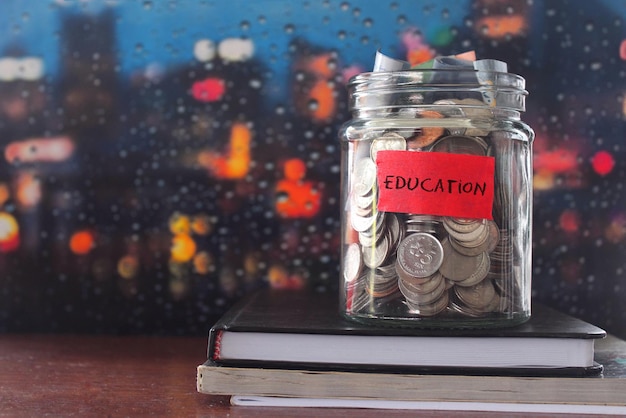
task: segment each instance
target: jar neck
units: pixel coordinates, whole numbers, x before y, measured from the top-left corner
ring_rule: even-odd
[[[422,110],[443,110],[452,117],[456,114],[460,117],[466,117],[473,114],[490,115],[496,119],[506,118],[519,119],[520,113],[525,110],[525,98],[528,93],[525,89],[525,80],[519,76],[507,73],[461,70],[411,70],[409,71],[363,73],[353,78],[350,83],[350,106],[355,117],[381,116],[390,117],[410,117]],[[455,113],[453,109],[462,110]]]
[[[446,118],[458,119],[477,118],[489,118],[497,120],[521,120],[521,112],[515,110],[507,109],[474,106],[442,105],[424,105],[399,108],[389,107],[385,107],[352,109],[352,117],[355,119],[368,119],[391,118],[403,119],[422,118],[427,118],[433,113],[427,113],[434,111],[438,115],[445,115]]]

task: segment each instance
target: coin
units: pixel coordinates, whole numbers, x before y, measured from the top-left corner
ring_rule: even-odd
[[[378,152],[382,150],[407,150],[407,143],[406,139],[402,136],[396,133],[392,132],[388,132],[382,136],[373,140],[370,149],[370,156],[373,161],[376,161],[376,157]]]
[[[371,192],[363,195],[355,192],[350,195],[351,201],[355,208],[360,209],[366,209],[370,211],[373,211],[375,207],[374,203],[376,202],[376,190],[372,188]]]
[[[450,243],[454,250],[463,255],[472,257],[477,256],[484,252],[487,252],[489,244],[490,244],[488,240],[484,240],[483,244],[476,246],[465,246],[460,242],[454,239],[450,239]]]
[[[397,251],[397,258],[398,262],[404,271],[415,277],[425,277],[430,276],[438,270],[442,263],[444,254],[442,246],[438,239],[431,234],[423,233],[414,233],[406,237],[399,245]]]
[[[351,224],[354,230],[361,232],[371,229],[375,222],[377,214],[373,214],[366,217],[362,216],[356,211],[352,211],[350,214],[350,218]]]
[[[441,296],[446,290],[446,285],[445,280],[440,280],[436,282],[436,287],[427,293],[416,292],[405,282],[400,280],[396,283],[400,291],[406,299],[409,302],[415,305],[425,305],[431,303],[441,297]]]
[[[444,134],[444,128],[441,126],[422,126],[417,130],[416,134],[407,139],[407,145],[410,150],[416,150],[424,148],[430,145]],[[417,113],[417,117],[432,119],[439,119],[444,118],[442,114],[436,111],[430,110],[423,110]]]
[[[458,232],[459,233],[469,233],[481,227],[481,224],[484,222],[482,220],[472,219],[465,219],[448,217],[444,217],[443,222],[444,228],[450,233]]]
[[[462,154],[477,155],[482,156],[486,155],[487,145],[482,139],[476,137],[455,135],[451,135],[439,139],[432,146],[431,151],[436,152]]]
[[[372,191],[376,185],[376,165],[370,158],[362,158],[356,162],[353,172],[353,186],[352,188],[353,192],[360,196],[364,196],[372,192]]]
[[[476,269],[471,273],[469,277],[461,281],[457,281],[455,284],[459,286],[465,287],[469,287],[477,284],[481,281],[487,276],[489,272],[490,260],[486,252],[484,252],[479,255],[480,259],[480,262]]]
[[[376,242],[375,246],[369,247],[363,247],[362,251],[363,259],[364,264],[370,268],[376,268],[382,265],[389,253],[389,240],[387,236],[383,236],[380,242]]]
[[[443,292],[447,287],[446,279],[440,274],[435,274],[430,279],[423,283],[419,284],[415,284],[408,280],[398,279],[398,286],[400,286],[406,290],[405,296],[410,299],[418,303],[418,302],[427,303],[437,298],[441,292]]]
[[[483,260],[481,256],[466,256],[457,252],[451,245],[448,236],[442,241],[441,245],[443,249],[443,259],[439,271],[448,279],[457,282],[468,279],[478,268]]]
[[[444,311],[448,307],[449,301],[449,293],[446,291],[437,299],[429,304],[414,304],[407,300],[405,303],[412,313],[427,317],[434,316]]]
[[[362,264],[361,250],[358,244],[354,243],[349,245],[345,252],[344,259],[344,278],[346,282],[351,282],[357,279],[361,270],[363,263]]]
[[[461,301],[469,307],[479,309],[488,306],[495,294],[495,289],[491,280],[483,280],[475,285],[468,287],[455,286],[455,292]]]

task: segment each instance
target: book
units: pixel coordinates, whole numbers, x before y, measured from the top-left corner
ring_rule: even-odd
[[[626,342],[610,335],[597,343],[596,357],[604,366],[602,373],[585,377],[573,376],[547,376],[537,377],[506,375],[471,375],[406,373],[362,371],[316,370],[259,367],[251,366],[243,367],[222,365],[209,360],[197,368],[197,390],[201,393],[220,395],[231,395],[231,403],[236,405],[365,408],[386,408],[440,410],[570,413],[589,414],[626,414]]]
[[[531,319],[525,323],[514,327],[495,329],[433,329],[374,327],[343,318],[339,311],[338,296],[334,294],[296,291],[264,290],[250,295],[231,308],[209,331],[208,359],[217,364],[235,366],[261,366],[267,368],[286,368],[312,370],[362,370],[397,372],[457,373],[470,374],[565,375],[587,375],[601,372],[601,365],[594,360],[594,341],[606,337],[606,332],[600,328],[581,320],[541,305],[534,305]]]
[[[448,402],[426,401],[400,401],[378,400],[346,399],[273,397],[263,396],[242,396],[231,396],[231,404],[237,406],[270,407],[298,407],[321,408],[396,409],[406,410],[453,411],[528,413],[571,414],[618,415],[623,416],[626,412],[626,407],[617,405],[577,404],[505,402]]]

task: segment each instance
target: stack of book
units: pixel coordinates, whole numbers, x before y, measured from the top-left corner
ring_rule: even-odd
[[[244,405],[382,408],[530,412],[567,412],[613,414],[626,414],[626,342],[606,335],[605,331],[586,322],[540,305],[533,306],[533,317],[524,324],[512,328],[473,330],[435,330],[365,326],[345,319],[339,314],[336,294],[266,290],[251,295],[238,303],[215,324],[209,333],[208,360],[197,368],[197,388],[200,393],[230,395],[232,404]]]

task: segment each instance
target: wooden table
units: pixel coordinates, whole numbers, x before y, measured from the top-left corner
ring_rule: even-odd
[[[296,408],[274,408],[230,406],[228,397],[199,394],[196,390],[196,367],[204,361],[206,356],[206,339],[181,337],[34,335],[0,335],[0,416],[114,416],[125,416],[238,417],[392,417],[414,416],[449,417],[451,412],[422,411],[397,411]],[[497,413],[461,413],[465,417],[499,416]],[[529,415],[506,413],[507,417]]]

